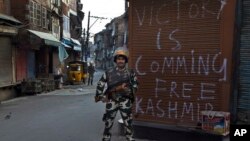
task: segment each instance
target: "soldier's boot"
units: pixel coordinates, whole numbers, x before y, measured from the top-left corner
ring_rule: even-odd
[[[111,141],[111,138],[102,138],[102,141]]]
[[[110,134],[108,135],[103,135],[102,141],[111,141],[111,135]]]
[[[135,139],[131,137],[126,137],[127,141],[135,141]]]

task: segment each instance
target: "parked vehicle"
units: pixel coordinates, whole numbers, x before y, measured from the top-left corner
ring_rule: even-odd
[[[87,64],[86,62],[78,61],[71,61],[73,62],[69,62],[67,66],[67,79],[70,84],[79,84],[83,82],[84,83],[85,83],[87,76]]]

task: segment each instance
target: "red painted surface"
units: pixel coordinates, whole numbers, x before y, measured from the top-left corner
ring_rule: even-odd
[[[27,77],[27,55],[26,50],[21,48],[17,48],[16,51],[16,78],[17,82],[20,82]]]

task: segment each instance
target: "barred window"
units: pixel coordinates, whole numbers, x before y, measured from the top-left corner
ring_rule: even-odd
[[[29,15],[30,19],[29,17],[30,20],[30,23],[33,24],[34,24],[34,15],[35,17],[34,12],[34,2],[32,1],[30,1],[29,5],[30,5],[29,9],[30,8]]]
[[[34,16],[33,14],[34,18],[33,16],[33,22],[36,26],[37,24],[37,3],[34,2],[33,5],[33,10]]]
[[[42,19],[41,14],[41,5],[39,4],[37,4],[37,17],[36,15],[37,19],[37,25],[40,26],[41,26],[41,17]]]
[[[43,28],[47,28],[47,19],[46,21],[47,17],[47,9],[44,7],[42,7],[42,26]]]

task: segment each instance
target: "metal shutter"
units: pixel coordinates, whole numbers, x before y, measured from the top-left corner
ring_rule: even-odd
[[[134,108],[135,120],[187,127],[195,127],[197,123],[201,121],[201,111],[206,110],[225,111],[229,109],[228,105],[229,101],[231,77],[228,77],[231,71],[231,52],[233,44],[233,30],[235,1],[227,1],[226,5],[220,1],[203,1],[197,0],[181,1],[161,0],[155,1],[135,0],[131,0],[129,10],[129,52],[130,50],[129,66],[135,69],[140,83]]]
[[[247,119],[247,114],[249,117],[250,105],[250,88],[249,90],[250,82],[250,1],[248,0],[243,0],[242,2],[243,7],[242,16],[242,24],[240,42],[240,64],[239,68],[240,78],[239,76],[240,82],[238,101],[238,107],[237,105],[238,111],[238,116],[240,121],[246,121]],[[250,122],[249,119],[248,122]]]
[[[0,87],[3,86],[7,86],[11,84],[12,84],[13,79],[12,72],[12,52],[11,41],[10,37],[0,36],[0,68]]]

